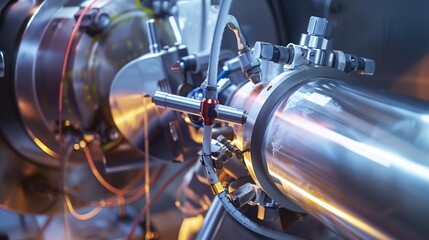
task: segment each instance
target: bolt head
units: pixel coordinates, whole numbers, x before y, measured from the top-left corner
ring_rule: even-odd
[[[108,28],[111,24],[111,19],[108,13],[101,12],[101,10],[97,8],[93,8],[88,11],[82,18],[81,25],[80,23],[80,28],[88,30],[90,34],[96,34],[103,31]],[[75,19],[77,20],[82,12],[80,11],[75,15]]]
[[[309,35],[314,35],[324,37],[329,37],[331,32],[331,28],[330,23],[327,19],[323,18],[317,17],[312,16],[309,21],[307,31]]]
[[[96,15],[95,24],[96,24],[98,29],[103,30],[107,29],[110,25],[111,23],[111,19],[109,15],[105,13],[102,13],[97,16]]]
[[[365,64],[364,70],[360,73],[362,74],[367,75],[373,75],[375,71],[375,61],[371,59],[363,58],[362,59],[364,60]]]
[[[253,51],[253,56],[254,54],[255,58],[263,60],[271,60],[273,57],[274,51],[274,47],[272,44],[264,42],[259,42],[259,41],[255,43]]]

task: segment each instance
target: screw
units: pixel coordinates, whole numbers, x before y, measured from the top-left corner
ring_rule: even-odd
[[[97,8],[96,8],[89,10],[82,18],[81,24],[79,27],[82,29],[86,29],[91,34],[95,34],[99,33],[103,31],[109,27],[111,23],[111,19],[109,15],[107,13],[101,12],[101,10]],[[79,11],[75,16],[75,20],[79,17],[80,13]]]
[[[375,62],[374,60],[360,57],[359,59],[359,63],[357,69],[357,70],[360,74],[367,75],[373,75],[375,71]]]

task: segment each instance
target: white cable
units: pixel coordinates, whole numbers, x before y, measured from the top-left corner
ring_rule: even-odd
[[[227,20],[228,15],[232,0],[222,0],[220,7],[219,13],[215,28],[214,37],[212,44],[210,57],[209,61],[207,86],[214,87],[216,90],[217,76],[217,71],[223,33]],[[235,208],[235,206],[231,203],[227,197],[227,192],[225,191],[217,195],[225,208],[231,215],[235,219],[244,226],[253,231],[264,236],[274,239],[296,239],[298,238],[288,234],[273,230],[257,224],[248,218]],[[202,156],[208,175],[209,180],[211,184],[215,184],[219,182],[218,178],[214,170],[211,158],[212,125],[204,125],[203,130]],[[217,92],[213,97],[217,98]]]
[[[214,35],[210,55],[208,69],[208,83],[207,81],[208,86],[216,87],[217,83],[217,76],[218,64],[223,34],[232,0],[222,0],[219,11],[218,17],[215,28]]]
[[[216,88],[218,62],[223,34],[232,0],[222,0],[216,25],[212,44],[208,70],[208,77],[207,86],[210,86]],[[296,239],[296,237],[261,226],[257,224],[238,211],[235,207],[229,200],[227,197],[227,192],[225,191],[217,195],[225,208],[236,220],[249,229],[261,235],[275,239]],[[218,178],[214,170],[212,161],[211,160],[211,149],[212,129],[212,125],[204,125],[203,132],[202,156],[208,175],[210,183],[215,184],[219,182]],[[218,96],[214,93],[214,97]]]

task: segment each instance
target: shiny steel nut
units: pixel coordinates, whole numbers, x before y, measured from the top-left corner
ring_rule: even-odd
[[[371,59],[363,58],[362,59],[364,60],[365,64],[365,66],[362,74],[369,75],[373,75],[375,71],[375,61]]]
[[[264,42],[256,42],[254,46],[253,52],[254,56],[258,59],[265,60],[271,60],[273,57],[274,51],[274,47],[272,44]]]
[[[254,200],[256,196],[256,194],[253,188],[250,183],[247,183],[230,193],[228,197],[229,197],[230,201],[238,208],[239,208]]]
[[[330,24],[328,20],[324,18],[316,17],[312,16],[309,21],[308,27],[307,31],[309,35],[315,35],[325,37],[329,37],[330,35]]]

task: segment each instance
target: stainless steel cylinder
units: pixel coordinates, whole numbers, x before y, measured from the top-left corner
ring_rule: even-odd
[[[429,149],[429,109],[428,104],[381,92],[358,87],[344,81],[339,74],[321,67],[299,71],[292,71],[284,73],[267,85],[254,100],[248,118],[248,126],[244,127],[243,137],[245,146],[250,148],[250,153],[246,155],[246,163],[255,179],[273,199],[286,204],[284,196],[292,200],[337,233],[347,238],[404,239],[423,239],[429,236]]]

